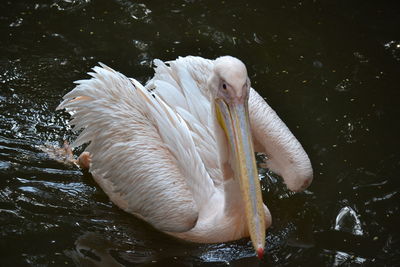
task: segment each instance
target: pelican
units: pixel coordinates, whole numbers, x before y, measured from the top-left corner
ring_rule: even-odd
[[[262,198],[254,151],[267,154],[267,167],[282,176],[288,188],[294,191],[304,190],[312,181],[313,173],[310,161],[305,151],[287,127],[259,94],[251,86],[245,65],[239,59],[229,56],[223,56],[213,60],[188,55],[172,61],[154,60],[155,76],[144,86],[134,79],[127,77],[103,64],[93,67],[92,78],[74,82],[78,85],[63,97],[63,102],[57,107],[71,113],[74,130],[82,130],[70,147],[90,143],[77,161],[81,167],[88,168],[94,179],[114,203],[123,210],[144,220],[157,229],[175,237],[194,242],[205,243],[227,242],[250,236],[256,254],[261,258],[264,253],[266,229],[272,224],[271,215]]]

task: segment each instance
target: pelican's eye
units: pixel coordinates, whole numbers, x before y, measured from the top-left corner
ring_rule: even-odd
[[[227,89],[227,86],[224,82],[222,86],[224,88],[222,89]]]

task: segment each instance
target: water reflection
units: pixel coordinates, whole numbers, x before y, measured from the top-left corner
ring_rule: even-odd
[[[385,49],[386,49],[390,52],[394,59],[397,59],[395,60],[400,61],[400,41],[390,41],[384,44]]]
[[[159,265],[183,263],[201,265],[204,263],[227,264],[240,265],[244,264],[252,266],[258,266],[271,261],[269,258],[262,262],[255,258],[251,244],[249,240],[243,240],[222,244],[214,244],[204,245],[173,241],[175,246],[170,246],[160,243],[150,245],[139,240],[135,240],[122,238],[116,239],[110,238],[109,235],[93,232],[85,232],[77,238],[74,244],[74,248],[65,253],[73,259],[74,263],[80,266],[121,266],[141,264],[146,264]],[[279,247],[290,234],[292,230],[293,226],[274,233],[267,237],[268,250],[272,252]],[[279,262],[278,256],[274,254],[273,262]]]
[[[335,259],[333,263],[333,266],[342,266],[346,264],[356,264],[361,265],[366,262],[366,259],[360,257],[356,257],[353,255],[352,255],[342,252],[338,251],[340,252],[336,252],[335,257]]]
[[[75,243],[75,249],[66,252],[67,255],[72,258],[75,264],[79,266],[124,266],[114,259],[110,253],[111,250],[115,250],[115,245],[110,242],[99,235],[94,233],[88,233],[84,234],[77,239]]]
[[[55,8],[59,11],[65,11],[82,8],[83,7],[90,3],[90,0],[56,0],[58,1],[54,1],[50,6],[50,7]],[[35,5],[35,9],[37,9],[41,6],[38,4],[37,4]]]

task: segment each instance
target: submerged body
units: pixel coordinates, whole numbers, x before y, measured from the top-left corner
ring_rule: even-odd
[[[128,78],[106,66],[94,67],[93,79],[78,81],[77,87],[64,96],[65,101],[58,106],[71,112],[73,119],[70,124],[75,125],[75,130],[83,129],[73,146],[89,143],[86,149],[90,154],[90,171],[96,181],[116,205],[148,222],[158,229],[185,240],[205,243],[224,242],[250,236],[258,253],[264,249],[265,229],[271,225],[271,216],[267,208],[262,202],[253,150],[266,153],[268,157],[267,166],[282,176],[289,189],[296,191],[305,189],[312,181],[312,168],[308,157],[299,143],[286,126],[258,93],[251,88],[246,69],[242,62],[232,57],[223,57],[213,60],[189,56],[165,63],[156,60],[155,76],[144,87],[138,81]]]

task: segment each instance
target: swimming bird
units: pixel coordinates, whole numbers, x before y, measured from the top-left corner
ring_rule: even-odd
[[[58,109],[66,109],[72,116],[70,123],[76,131],[82,130],[71,147],[89,143],[77,162],[84,168],[88,168],[94,179],[114,203],[123,210],[144,220],[159,230],[181,239],[203,243],[225,242],[250,236],[257,255],[261,258],[265,248],[265,232],[272,222],[271,215],[262,198],[254,151],[267,154],[267,167],[282,176],[288,188],[294,191],[304,190],[312,181],[313,173],[310,161],[305,151],[287,127],[267,103],[251,86],[245,65],[237,58],[225,56],[212,60],[190,56],[166,62],[154,60],[155,76],[144,86],[135,79],[129,78],[103,64],[93,68],[92,79],[76,81],[77,86],[65,96]]]

